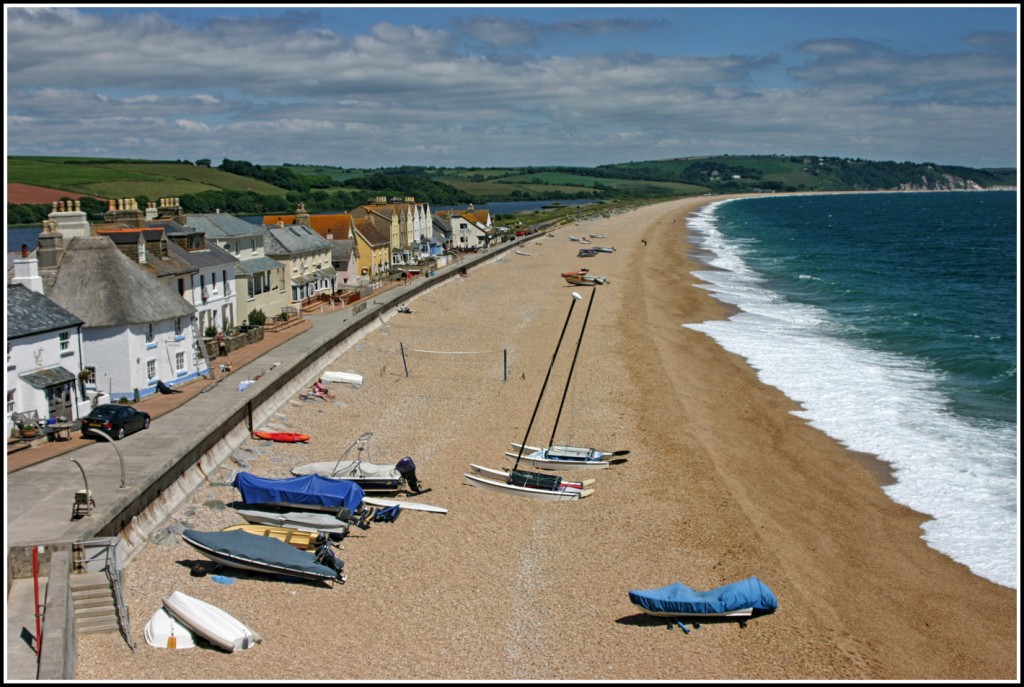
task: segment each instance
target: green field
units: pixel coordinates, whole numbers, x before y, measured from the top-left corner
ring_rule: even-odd
[[[107,198],[144,197],[151,198],[172,197],[218,190],[252,191],[264,195],[286,195],[286,190],[258,180],[225,172],[217,169],[181,163],[70,158],[8,157],[8,183],[21,183]]]

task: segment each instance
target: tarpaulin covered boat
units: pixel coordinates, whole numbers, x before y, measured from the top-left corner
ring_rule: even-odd
[[[261,504],[305,510],[336,512],[343,508],[355,513],[363,498],[364,490],[353,481],[326,478],[316,474],[286,478],[262,478],[246,472],[239,472],[231,484],[241,493],[244,503],[248,505]]]
[[[331,583],[336,580],[345,581],[340,569],[321,563],[321,551],[319,547],[316,554],[302,551],[278,539],[253,534],[240,530],[209,532],[186,529],[182,534],[182,539],[212,560],[227,566],[262,573],[286,575],[303,579]]]
[[[748,618],[772,613],[779,607],[776,598],[771,590],[755,576],[706,591],[697,591],[681,583],[671,584],[657,589],[629,591],[629,599],[647,614],[661,617],[680,618],[688,617],[697,620],[708,618]]]

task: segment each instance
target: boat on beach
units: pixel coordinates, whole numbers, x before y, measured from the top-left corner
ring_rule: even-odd
[[[540,500],[555,501],[576,500],[590,496],[594,491],[586,485],[569,483],[560,476],[539,473],[519,469],[519,458],[510,472],[499,471],[472,464],[473,474],[464,473],[464,477],[471,486],[491,491]],[[529,423],[524,441],[528,438],[546,389],[549,378],[577,301],[583,298],[577,293],[573,291],[571,304]],[[586,316],[580,334],[580,341],[586,328]],[[595,293],[592,291],[590,303],[592,305]]]
[[[308,442],[311,437],[307,434],[291,432],[282,432],[262,430],[252,431],[252,436],[255,438],[277,442],[288,443],[293,443]]]
[[[594,286],[609,283],[607,277],[590,275],[586,267],[579,270],[561,273],[561,275],[570,285],[579,286]]]
[[[244,505],[259,505],[263,508],[287,508],[295,510],[317,511],[335,514],[344,508],[353,513],[358,509],[365,493],[357,483],[348,480],[332,479],[313,474],[288,478],[266,478],[257,476],[247,472],[239,472],[234,479],[231,485],[240,491]]]
[[[739,619],[741,627],[746,626],[746,619],[772,613],[778,608],[778,602],[772,591],[755,576],[706,591],[697,591],[681,583],[676,583],[650,590],[634,590],[629,592],[629,600],[647,615],[676,619],[684,630],[682,623],[687,618],[698,628],[700,620],[715,619]]]
[[[176,590],[163,599],[163,605],[171,616],[196,634],[216,646],[229,652],[249,649],[262,642],[261,636],[235,617],[216,606]]]
[[[530,464],[537,468],[554,470],[583,468],[590,469],[602,469],[627,462],[626,458],[615,458],[609,461],[605,458],[627,455],[630,451],[624,450],[609,452],[597,450],[592,448],[560,445],[551,445],[547,447],[525,446],[512,441],[513,447],[522,450],[518,452],[505,452],[506,456],[514,459],[518,458],[523,462]]]
[[[294,528],[254,523],[246,523],[226,526],[222,531],[232,531],[239,530],[260,536],[272,537],[301,550],[315,549],[319,532]]]
[[[581,248],[578,252],[577,257],[594,257],[598,251],[594,248]]]
[[[345,578],[337,561],[330,552],[330,545],[327,541],[318,546],[315,554],[300,550],[280,540],[239,530],[216,532],[209,532],[187,529],[181,535],[184,541],[210,559],[225,566],[243,570],[274,575],[282,575],[306,580],[323,582],[332,585],[336,581],[344,582]]]
[[[416,474],[416,467],[412,457],[406,456],[394,464],[377,464],[369,461],[369,444],[373,432],[364,432],[341,455],[338,460],[313,463],[295,467],[291,469],[292,474],[299,476],[315,474],[332,479],[341,479],[355,482],[367,493],[397,492],[407,488],[416,494],[421,491]],[[352,458],[352,450],[356,452]]]
[[[344,520],[325,513],[318,513],[306,511],[290,511],[254,509],[235,509],[238,514],[251,524],[264,525],[313,533],[323,532],[329,534],[345,536],[348,532],[352,523],[348,520]]]
[[[511,471],[490,468],[476,464],[471,464],[470,466],[474,473],[487,478],[500,481],[503,480],[508,481],[511,477]],[[583,489],[592,486],[596,481],[595,479],[573,480],[569,480],[562,478],[561,486]]]
[[[178,649],[186,649],[195,647],[194,633],[185,625],[176,619],[162,607],[157,610],[144,627],[144,636],[146,643],[157,648]]]

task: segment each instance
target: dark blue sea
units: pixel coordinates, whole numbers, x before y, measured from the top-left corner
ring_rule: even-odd
[[[1018,588],[1018,238],[1017,193],[1012,191],[887,193],[785,196],[734,200],[711,204],[690,218],[690,230],[705,262],[716,269],[697,272],[715,298],[735,305],[740,311],[727,320],[685,325],[710,335],[726,349],[744,357],[763,380],[802,405],[799,415],[852,450],[874,454],[893,468],[895,483],[884,488],[891,499],[927,515],[923,536],[928,545],[962,563],[978,575],[1004,586]]]

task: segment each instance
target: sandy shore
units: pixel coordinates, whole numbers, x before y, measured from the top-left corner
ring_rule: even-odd
[[[244,444],[168,526],[214,530],[243,520],[223,505],[239,497],[228,485],[233,469],[284,478],[295,465],[334,459],[363,432],[373,431],[369,461],[388,464],[412,455],[427,493],[417,499],[449,508],[448,515],[406,511],[394,522],[352,531],[341,552],[350,581],[333,588],[237,573],[231,585],[190,575],[190,564],[203,556],[174,537],[158,537],[126,566],[126,591],[137,649],[133,654],[116,634],[79,638],[79,680],[1014,680],[1017,676],[1017,592],[986,581],[923,544],[919,514],[888,501],[871,466],[790,412],[796,406],[708,336],[680,325],[725,317],[727,309],[694,286],[684,216],[711,198],[669,202],[557,230],[477,269],[410,302],[413,314],[396,314],[327,368],[363,374],[363,386],[333,385],[337,400],[319,404],[294,400],[280,409],[277,426],[313,435],[309,445]],[[558,442],[632,451],[626,464],[585,474],[598,480],[591,498],[552,504],[488,492],[466,484],[469,463],[510,468],[505,452],[524,437],[575,290],[581,294],[528,443],[547,443],[591,289],[569,287],[558,274],[583,264],[611,281],[597,289],[559,427]],[[741,628],[734,624],[707,624],[687,635],[639,613],[627,592],[679,582],[705,589],[756,575],[775,592],[780,609]],[[243,620],[263,636],[262,645],[234,655],[203,647],[180,651],[149,647],[142,627],[175,589],[208,601]],[[570,236],[605,232],[617,252],[580,260]]]

